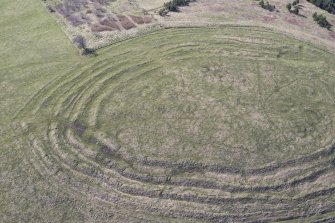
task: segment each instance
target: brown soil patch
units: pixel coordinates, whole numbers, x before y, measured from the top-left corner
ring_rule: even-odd
[[[111,31],[118,30],[111,27],[98,24],[94,24],[93,26],[92,24],[91,31],[94,32],[100,32],[107,31]]]
[[[116,19],[112,18],[108,18],[104,19],[100,21],[100,25],[110,27],[114,29],[120,30],[120,28]]]
[[[151,23],[152,22],[152,18],[148,16],[140,17],[142,16],[136,16],[130,15],[129,17],[137,24]]]
[[[137,26],[132,22],[131,21],[129,18],[123,15],[119,15],[117,16],[121,25],[124,29],[128,30],[135,27]]]
[[[140,24],[146,24],[151,22],[152,18],[148,16],[140,17],[142,16],[135,16],[131,15],[129,16],[131,19],[124,15],[117,15],[118,20],[112,17],[111,16],[102,20],[97,24],[92,25],[91,28],[92,32],[97,32],[121,30],[121,26],[122,27],[127,30],[128,30],[137,26],[133,23]]]
[[[143,24],[144,22],[144,21],[143,17],[138,16],[134,16],[130,15],[130,18],[137,24]]]
[[[152,18],[148,16],[144,16],[143,19],[144,19],[144,23],[151,23],[152,22]]]

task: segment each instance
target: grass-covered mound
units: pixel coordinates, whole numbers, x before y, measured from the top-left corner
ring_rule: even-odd
[[[37,172],[51,184],[55,183],[61,190],[72,191],[81,198],[87,195],[96,206],[122,208],[122,212],[132,217],[141,216],[142,220],[176,218],[180,221],[271,221],[304,217],[308,208],[307,214],[328,213],[334,210],[332,205],[334,201],[332,184],[320,185],[320,181],[331,181],[333,176],[334,142],[334,56],[326,51],[266,29],[247,27],[227,27],[223,28],[204,28],[170,29],[120,43],[99,51],[99,57],[87,58],[67,72],[59,73],[57,78],[44,85],[39,90],[14,117],[16,131],[23,136],[16,143],[27,148],[26,156]]]

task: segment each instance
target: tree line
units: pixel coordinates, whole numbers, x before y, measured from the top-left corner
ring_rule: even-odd
[[[324,10],[325,10],[332,14],[335,14],[335,0],[306,0],[309,2]]]

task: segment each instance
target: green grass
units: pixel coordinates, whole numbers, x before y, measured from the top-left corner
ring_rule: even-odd
[[[274,220],[287,216],[299,217],[305,207],[312,214],[319,208],[331,208],[335,198],[332,193],[308,198],[303,197],[313,192],[334,187],[332,161],[334,154],[321,155],[316,159],[298,160],[291,166],[280,166],[280,169],[259,174],[251,170],[305,156],[330,147],[334,139],[335,55],[316,47],[264,28],[237,27],[168,29],[116,44],[98,51],[98,57],[82,57],[38,1],[28,0],[24,2],[4,0],[0,7],[0,12],[4,19],[0,20],[0,123],[0,222],[130,222],[134,221],[173,222],[215,221],[225,219],[240,221],[243,217],[234,219],[231,215],[248,214],[251,221],[261,219]],[[200,165],[220,165],[236,168],[241,172],[209,171]],[[194,163],[200,168],[192,171],[181,165],[185,160]],[[294,186],[293,182],[317,173],[318,176]],[[251,190],[258,187],[272,187],[282,184],[280,189]],[[147,161],[163,161],[168,164],[148,165]],[[200,179],[207,184],[197,184]],[[240,191],[228,190],[241,187]],[[248,201],[239,202],[241,197]]]
[[[39,1],[25,1],[23,4],[16,1],[4,1],[1,5],[1,13],[5,19],[0,20],[1,34],[1,53],[0,57],[1,61],[1,112],[0,117],[6,122],[10,121],[12,114],[16,112],[31,96],[36,91],[58,75],[68,70],[79,62],[82,58],[78,57],[75,48],[61,31],[59,27],[47,13]]]
[[[224,29],[203,29],[169,30],[160,32],[138,39],[122,43],[103,50],[97,59],[113,58],[99,68],[93,71],[94,76],[89,72],[80,75],[76,82],[70,81],[60,89],[70,91],[57,99],[56,92],[51,99],[63,101],[64,105],[58,107],[70,106],[57,114],[72,122],[77,120],[94,131],[103,132],[126,151],[130,153],[175,162],[184,160],[215,164],[220,163],[230,166],[237,166],[249,168],[298,157],[332,145],[332,98],[333,92],[330,87],[334,85],[332,78],[333,69],[330,54],[305,44],[265,30],[244,30],[240,28],[226,28]],[[268,42],[265,44],[256,43],[263,40]],[[80,92],[80,98],[73,99]],[[260,35],[262,39],[252,39]],[[245,40],[235,40],[235,36]],[[251,153],[255,158],[250,159]]]

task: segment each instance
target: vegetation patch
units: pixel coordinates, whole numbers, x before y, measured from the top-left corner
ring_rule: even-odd
[[[150,23],[152,19],[151,18],[147,16],[145,17],[135,16],[131,15],[130,18],[137,24],[139,24]]]
[[[178,11],[178,7],[183,6],[187,6],[191,2],[195,0],[171,0],[171,1],[164,3],[164,7],[161,9],[160,9],[159,13],[161,16],[165,16],[170,11],[176,12]]]
[[[296,0],[292,3],[288,3],[286,6],[286,7],[290,13],[296,14],[297,15],[299,14],[299,10],[300,10],[302,6],[299,3],[301,2],[298,0]]]
[[[329,30],[331,29],[332,25],[330,24],[325,16],[321,14],[317,14],[316,11],[313,15],[313,17],[314,21],[318,23],[319,25],[320,26]]]
[[[271,5],[268,1],[261,0],[259,3],[259,4],[262,8],[272,12],[273,11],[276,9],[275,5]]]
[[[76,45],[78,48],[82,50],[82,55],[91,55],[95,54],[95,50],[87,47],[86,41],[84,37],[79,35],[74,37],[73,41]]]
[[[126,11],[122,8],[118,9],[115,2],[110,0],[54,0],[56,1],[46,0],[45,2],[50,13],[56,14],[68,25],[67,30],[76,34],[71,38],[73,39],[80,33],[86,40],[89,35],[99,36],[99,33],[104,32],[111,32],[118,33],[136,28],[140,25],[148,24],[152,22],[152,17],[148,15],[144,15],[143,11],[137,9]],[[85,32],[90,34],[85,35]],[[133,17],[136,21],[132,20]]]
[[[317,6],[318,7],[327,11],[330,13],[335,14],[335,1],[333,0],[306,0],[309,2]]]

